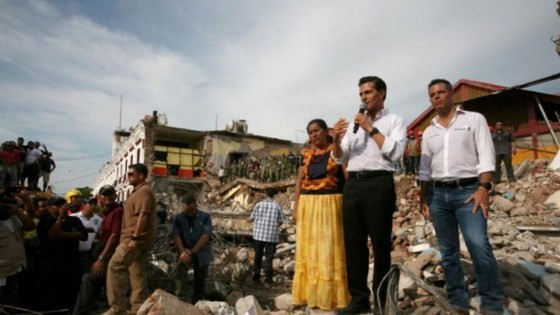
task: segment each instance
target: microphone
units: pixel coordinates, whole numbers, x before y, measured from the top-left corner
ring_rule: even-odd
[[[364,104],[360,104],[359,108],[359,112],[360,114],[364,114],[366,109]],[[353,128],[353,132],[354,134],[357,133],[358,130],[360,126],[358,125],[360,124],[355,123]]]

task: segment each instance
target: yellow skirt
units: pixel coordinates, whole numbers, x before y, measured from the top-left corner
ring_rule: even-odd
[[[348,305],[350,297],[347,285],[344,242],[342,223],[342,194],[306,195],[301,194],[299,198],[298,205],[296,239],[296,261],[292,292],[293,305],[302,305],[306,304],[310,307],[317,307],[324,310],[332,310],[344,307]]]

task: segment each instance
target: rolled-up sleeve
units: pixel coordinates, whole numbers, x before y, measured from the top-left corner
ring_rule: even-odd
[[[330,154],[331,158],[336,162],[334,163],[341,165],[348,161],[349,152],[350,144],[350,138],[348,133],[350,129],[348,129],[346,133],[342,139],[340,144],[342,151],[342,155],[338,158],[337,159],[334,155],[332,150]]]
[[[385,136],[385,140],[381,148],[381,152],[383,156],[393,161],[397,161],[403,156],[406,145],[406,127],[403,120],[399,116],[394,116],[396,117],[390,130],[391,130],[389,134]]]
[[[477,118],[475,122],[476,134],[476,140],[475,138],[477,152],[479,158],[479,162],[476,167],[477,173],[479,174],[487,172],[495,172],[495,152],[493,144],[491,135],[489,131],[486,119],[481,115],[477,115]]]

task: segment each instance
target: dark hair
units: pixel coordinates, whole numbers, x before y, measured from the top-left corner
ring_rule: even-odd
[[[192,205],[190,204],[196,203],[196,199],[194,195],[190,195],[190,194],[182,197],[182,203],[188,205]]]
[[[133,169],[136,173],[141,174],[143,174],[146,178],[148,174],[148,169],[146,166],[146,165],[139,163],[135,164],[133,164],[128,167],[129,169]]]
[[[374,84],[374,88],[379,92],[380,91],[384,91],[385,93],[383,100],[385,100],[387,93],[387,87],[385,82],[380,78],[376,76],[368,76],[360,78],[359,82],[359,86],[360,86],[366,83],[370,83],[370,82]]]
[[[333,142],[333,138],[328,133],[329,129],[325,121],[322,119],[317,118],[310,121],[307,125],[306,130],[309,135],[309,127],[313,124],[315,124],[319,126],[319,127],[327,132],[327,141],[328,143],[332,143]]]
[[[428,88],[430,88],[434,85],[442,83],[445,85],[447,91],[451,91],[452,90],[452,86],[450,82],[444,79],[434,79],[429,83]]]
[[[266,193],[269,198],[273,198],[274,196],[275,194],[276,196],[277,190],[272,188],[268,188],[267,190],[266,188]]]

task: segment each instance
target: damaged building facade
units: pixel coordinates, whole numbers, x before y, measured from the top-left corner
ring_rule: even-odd
[[[224,130],[200,131],[168,126],[166,117],[154,111],[152,115],[147,115],[134,127],[128,130],[118,129],[113,132],[112,158],[103,167],[93,186],[94,191],[98,191],[101,186],[109,184],[115,186],[120,201],[125,201],[133,189],[128,184],[126,175],[128,166],[137,163],[145,163],[150,171],[149,180],[159,200],[169,205],[178,201],[177,197],[189,192],[199,194],[204,188],[207,176],[212,176],[216,175],[220,166],[232,163],[241,159],[246,160],[253,158],[259,159],[266,157],[288,154],[300,150],[300,146],[290,141],[249,134],[247,123],[242,120],[229,122]]]
[[[560,95],[554,95],[525,90],[520,86],[511,88],[483,82],[461,79],[453,85],[453,97],[454,103],[460,105],[463,109],[478,112],[484,115],[489,125],[493,126],[497,121],[501,121],[505,129],[513,133],[516,138],[517,154],[513,156],[513,163],[518,164],[526,160],[547,159],[553,159],[559,148],[558,140],[560,136]],[[436,113],[431,106],[422,113],[408,126],[407,130],[422,131],[428,126]]]

